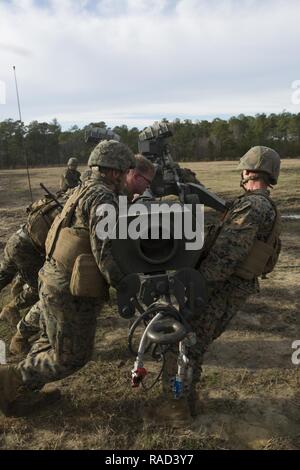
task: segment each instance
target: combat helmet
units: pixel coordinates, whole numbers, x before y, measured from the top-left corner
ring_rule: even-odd
[[[91,167],[98,166],[98,167],[114,169],[124,172],[131,168],[135,168],[135,160],[133,152],[125,145],[115,140],[104,140],[99,143],[93,150],[90,155],[88,162],[88,166]]]
[[[69,159],[67,163],[68,166],[78,166],[78,162],[77,158],[73,157]]]
[[[267,176],[267,180],[268,184],[276,185],[279,176],[280,168],[280,157],[278,153],[274,150],[268,147],[264,146],[255,146],[249,149],[244,156],[240,160],[240,162],[237,168],[239,170],[247,170],[255,172],[260,172]]]

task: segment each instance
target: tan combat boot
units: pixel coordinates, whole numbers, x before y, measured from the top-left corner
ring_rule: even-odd
[[[16,307],[13,302],[11,302],[3,308],[0,314],[0,320],[5,321],[7,321],[10,325],[15,327],[18,323],[20,320],[20,315],[19,311]]]
[[[13,337],[12,336],[11,342],[9,348],[9,350],[13,355],[26,354],[28,353],[31,347],[30,343],[29,343],[28,339],[25,338],[17,331]]]
[[[47,405],[52,403],[60,398],[60,391],[51,384],[47,384],[42,391],[32,391],[27,389],[24,384],[20,372],[15,367],[3,365],[4,366],[0,366],[0,409],[4,414],[6,416],[26,416],[37,410],[43,405]]]

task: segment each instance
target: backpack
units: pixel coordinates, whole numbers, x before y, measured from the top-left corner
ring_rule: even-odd
[[[27,218],[26,228],[28,233],[34,244],[40,252],[45,253],[45,242],[50,228],[56,216],[60,213],[62,209],[57,202],[53,200],[50,196],[47,195],[37,201],[36,201],[29,206],[26,211],[28,215]]]

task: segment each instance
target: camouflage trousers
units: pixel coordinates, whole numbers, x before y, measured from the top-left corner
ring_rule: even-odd
[[[29,238],[21,229],[10,237],[5,247],[3,259],[0,263],[0,291],[9,284],[11,283],[15,276],[19,273],[26,285],[18,292],[13,301],[13,305],[20,309],[27,308],[34,304],[38,299],[38,273],[44,262],[44,258],[35,248]]]
[[[100,308],[100,304],[98,299],[76,297],[56,289],[41,282],[40,289],[40,299],[38,307],[40,311],[40,325],[41,329],[40,336],[34,343],[28,355],[18,366],[25,384],[28,388],[39,389],[46,383],[58,380],[70,375],[85,365],[91,358],[93,349],[96,326],[96,315]]]
[[[23,286],[26,284],[21,275],[18,273],[14,278],[11,283],[11,293],[12,297],[16,297],[23,289]]]
[[[38,289],[35,288],[26,284],[25,283],[22,290],[18,295],[14,297],[11,303],[11,305],[12,305],[18,308],[18,310],[25,309],[30,307],[34,305],[39,299],[38,293]]]
[[[30,339],[35,336],[40,334],[41,329],[40,320],[42,312],[42,305],[40,301],[37,301],[31,308],[27,314],[21,319],[17,326],[17,330],[20,335],[25,339]]]
[[[228,281],[217,284],[211,289],[206,307],[201,311],[197,312],[189,322],[193,330],[196,334],[196,344],[188,349],[188,357],[192,366],[193,372],[192,386],[190,392],[191,397],[195,390],[196,384],[200,381],[204,356],[212,342],[215,340],[225,331],[233,317],[234,317],[250,295],[258,291],[248,282],[232,283]],[[166,356],[165,367],[163,378],[163,392],[171,391],[171,381],[177,371],[177,365],[178,349],[170,351]]]

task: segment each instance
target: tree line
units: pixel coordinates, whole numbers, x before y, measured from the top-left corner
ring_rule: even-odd
[[[239,159],[252,145],[267,145],[277,150],[282,157],[294,158],[300,156],[300,113],[294,114],[285,111],[279,114],[258,114],[254,116],[246,116],[242,114],[232,117],[227,120],[217,118],[212,121],[204,120],[198,121],[174,119],[173,123],[174,127],[174,136],[169,140],[173,156],[176,161],[197,161],[232,160]],[[70,157],[77,157],[81,164],[86,163],[90,152],[94,145],[85,143],[85,132],[90,125],[106,127],[105,122],[91,123],[87,126],[80,128],[76,125],[67,130],[62,130],[61,126],[55,118],[51,123],[34,121],[27,125],[19,121],[8,119],[0,122],[0,168],[16,168],[24,166],[27,158],[29,166],[50,166],[65,164]],[[115,126],[112,130],[119,134],[122,141],[130,147],[134,153],[138,153],[138,141],[139,129],[135,127],[130,129],[125,125]]]

